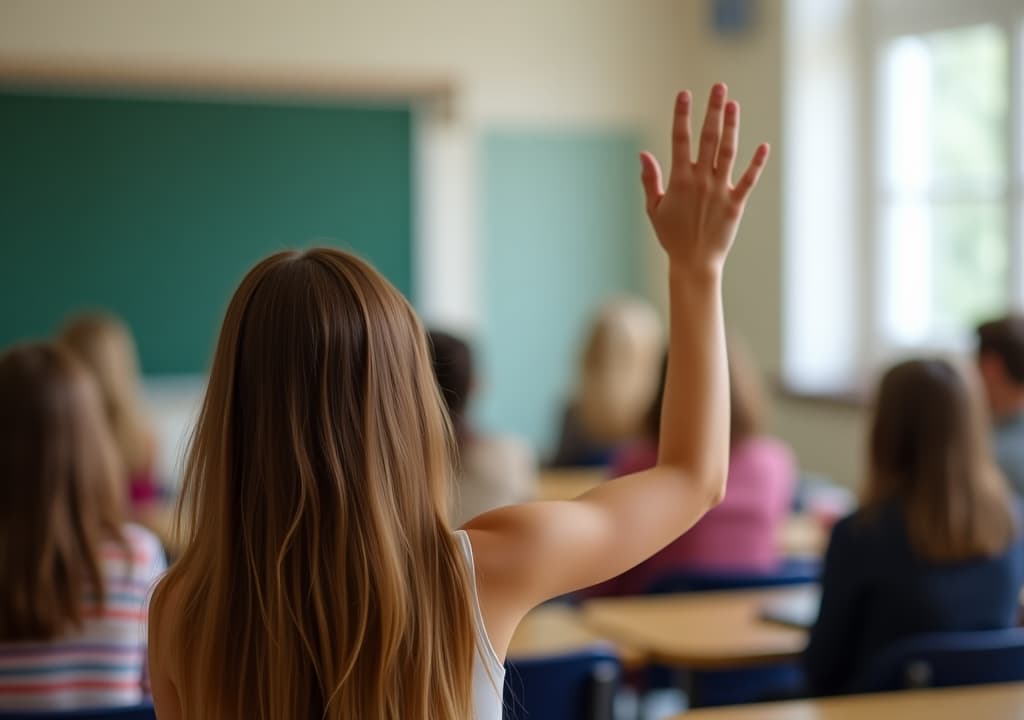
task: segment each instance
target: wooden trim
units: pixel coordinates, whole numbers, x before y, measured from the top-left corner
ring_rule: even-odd
[[[868,393],[858,387],[838,388],[834,391],[816,391],[812,392],[795,388],[780,377],[775,379],[774,385],[777,396],[783,399],[806,404],[852,410],[864,409],[868,404]]]
[[[143,67],[124,62],[78,62],[71,60],[32,61],[0,58],[0,87],[41,89],[102,91],[200,96],[207,95],[271,99],[402,101],[414,100],[440,102],[442,106],[450,105],[454,92],[453,82],[443,77],[386,76],[377,74],[334,74],[320,70],[306,72],[296,68],[285,70],[221,66],[215,68],[196,65],[176,64]]]

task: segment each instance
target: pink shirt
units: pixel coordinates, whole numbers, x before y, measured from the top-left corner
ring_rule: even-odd
[[[792,454],[788,447],[773,438],[757,437],[743,442],[732,449],[726,496],[722,503],[710,511],[688,531],[657,554],[624,574],[592,589],[586,595],[617,595],[642,593],[663,575],[676,571],[770,571],[776,568],[781,559],[777,542],[781,526],[790,512],[795,486],[795,467]],[[654,443],[645,441],[626,448],[613,463],[613,475],[619,476],[650,468],[655,464],[657,453]]]

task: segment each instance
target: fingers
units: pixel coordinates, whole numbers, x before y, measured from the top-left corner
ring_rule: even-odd
[[[725,104],[724,115],[724,128],[715,165],[715,175],[722,183],[727,184],[731,181],[734,163],[737,153],[740,112],[738,103],[730,100]]]
[[[672,141],[671,174],[675,176],[689,170],[691,161],[691,134],[690,115],[692,103],[692,97],[689,91],[682,91],[677,95],[673,120]]]
[[[724,107],[726,102],[727,88],[723,83],[716,83],[712,88],[709,103],[701,133],[699,153],[697,161],[698,171],[712,171],[714,166],[721,138]]]
[[[767,162],[769,154],[770,148],[767,143],[762,143],[756,150],[753,158],[749,166],[732,192],[733,199],[736,203],[741,204],[745,201],[756,184]]]
[[[644,191],[646,211],[650,215],[658,206],[664,193],[663,189],[661,169],[656,159],[649,152],[642,152],[640,155],[642,168],[641,179]]]

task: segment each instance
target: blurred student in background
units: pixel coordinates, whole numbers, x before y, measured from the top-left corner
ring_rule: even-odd
[[[983,324],[978,329],[978,364],[985,388],[994,425],[994,444],[997,461],[1015,493],[1024,497],[1024,316],[1016,315]]]
[[[132,508],[136,510],[160,498],[160,486],[155,475],[155,439],[142,405],[139,367],[135,343],[128,328],[114,316],[102,313],[87,313],[72,318],[62,330],[59,340],[78,356],[95,377],[101,392],[105,414],[125,472]]]
[[[468,415],[468,403],[476,385],[473,354],[467,343],[447,333],[432,331],[429,336],[434,371],[452,423],[458,448],[457,478],[453,488],[451,521],[455,528],[491,509],[532,500],[536,490],[536,461],[528,447],[516,438],[484,434],[474,429]]]
[[[781,527],[790,513],[795,489],[795,463],[791,450],[779,440],[764,434],[765,403],[759,376],[744,346],[734,337],[730,337],[728,355],[731,418],[729,471],[725,499],[684,534],[660,552],[626,573],[590,591],[591,595],[619,595],[644,593],[661,577],[680,571],[770,572],[777,569],[781,559],[778,543]],[[658,454],[658,438],[664,388],[664,373],[661,387],[647,414],[647,436],[623,449],[615,458],[612,468],[615,477],[631,474],[655,466]]]
[[[0,357],[0,534],[0,709],[66,709],[131,705],[143,700],[145,693],[146,598],[151,585],[165,566],[159,542],[145,530],[122,522],[123,501],[118,459],[104,419],[100,395],[89,373],[69,351],[52,343],[16,347]]]
[[[626,442],[635,439],[643,432],[647,409],[657,390],[659,366],[664,350],[664,333],[656,312],[648,303],[631,298],[618,298],[607,303],[599,312],[587,339],[581,359],[579,381],[574,398],[564,412],[557,449],[551,461],[553,467],[607,465],[616,451]]]
[[[874,657],[900,638],[922,633],[1010,628],[1016,624],[1020,589],[1024,580],[1024,548],[1020,535],[1020,511],[992,457],[980,387],[971,369],[942,360],[915,360],[895,366],[882,379],[876,401],[871,431],[866,492],[861,509],[835,526],[825,560],[820,613],[804,657],[810,688],[816,694],[835,694],[851,689]]]

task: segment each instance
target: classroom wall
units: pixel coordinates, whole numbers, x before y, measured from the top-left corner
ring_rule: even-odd
[[[783,190],[781,169],[786,157],[783,141],[784,55],[784,1],[764,0],[758,4],[758,31],[745,37],[725,38],[706,32],[706,25],[699,22],[701,2],[680,3],[683,14],[678,41],[683,53],[679,71],[683,84],[702,88],[717,80],[724,80],[742,105],[742,133],[747,151],[755,143],[764,139],[772,143],[773,156],[751,203],[728,267],[725,291],[727,317],[731,328],[745,337],[766,372],[768,386],[776,391],[774,422],[776,432],[793,444],[804,471],[823,474],[846,484],[857,485],[861,471],[864,412],[838,404],[795,399],[778,392],[777,379],[781,377],[782,329]]]
[[[479,273],[457,286],[438,281],[437,269],[450,257],[469,267],[479,266],[478,221],[471,212],[445,212],[478,206],[476,138],[486,126],[638,128],[646,146],[665,155],[672,91],[686,85],[703,92],[714,80],[725,80],[743,104],[744,154],[761,138],[773,142],[777,153],[748,212],[744,233],[730,263],[726,300],[731,324],[747,338],[771,377],[780,369],[782,207],[779,169],[782,102],[783,0],[755,2],[759,16],[752,31],[737,37],[722,37],[711,31],[708,0],[646,0],[641,4],[611,0],[520,0],[514,3],[442,0],[430,3],[341,0],[285,4],[259,0],[89,0],[0,0],[0,59],[67,60],[109,64],[225,68],[257,73],[262,70],[452,80],[456,92],[450,114],[431,129],[433,145],[446,161],[432,191],[432,205],[445,211],[423,219],[442,251],[423,264],[424,313],[468,329],[479,323]],[[851,483],[858,476],[859,412],[780,399],[776,415],[777,431],[794,444],[805,468]],[[651,241],[638,251],[653,298],[663,298],[663,268]]]

